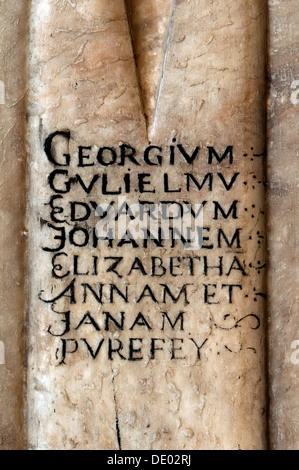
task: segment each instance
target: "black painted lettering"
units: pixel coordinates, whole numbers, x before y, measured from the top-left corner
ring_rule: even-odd
[[[55,297],[51,299],[47,300],[42,298],[42,294],[44,291],[42,290],[39,294],[39,299],[46,303],[52,303],[56,302],[63,297],[69,299],[70,304],[76,304],[75,291],[75,279],[73,279],[69,285],[59,294]]]
[[[91,210],[88,204],[81,202],[72,202],[70,203],[71,209],[71,221],[74,222],[84,221],[88,220],[91,214]]]
[[[173,323],[166,312],[161,312],[162,314],[162,326],[161,330],[164,331],[165,329],[165,321],[167,320],[168,323],[172,329],[175,329],[176,324],[179,322],[180,322],[180,328],[179,328],[182,332],[184,329],[184,313],[186,312],[180,312],[177,316]]]
[[[144,358],[142,356],[137,357],[134,355],[138,354],[141,354],[141,347],[137,348],[138,349],[134,348],[134,343],[137,342],[141,343],[143,342],[142,338],[130,338],[129,341],[129,355],[128,360],[131,361],[140,361]]]
[[[65,360],[67,355],[76,353],[78,349],[78,342],[74,339],[61,339],[61,359],[59,363],[59,365],[66,364]],[[56,357],[58,361],[59,359],[58,355],[59,351],[59,348],[57,348],[56,353]]]
[[[227,288],[228,290],[229,303],[232,304],[233,302],[233,290],[234,288],[238,288],[239,290],[243,290],[242,285],[238,284],[239,285],[231,284],[222,284],[221,288]]]
[[[78,325],[75,329],[75,330],[79,330],[79,328],[83,325],[92,325],[93,327],[96,331],[100,331],[100,327],[90,313],[91,312],[86,312],[83,317],[80,321]]]
[[[121,150],[120,157],[121,157],[119,165],[122,166],[124,166],[127,159],[132,163],[139,166],[140,164],[134,157],[136,154],[136,150],[132,147],[128,145],[124,144],[123,143],[120,147],[120,152]]]
[[[60,242],[58,246],[56,247],[42,247],[43,251],[52,252],[58,251],[62,250],[65,246],[66,237],[65,232],[65,228],[63,227],[56,227],[48,223],[47,226],[48,227],[53,230],[57,232],[60,232],[60,235],[56,235],[54,236],[54,240],[59,240]]]
[[[222,217],[226,219],[231,215],[231,216],[233,219],[237,219],[238,218],[237,213],[237,203],[240,201],[234,200],[227,212],[225,212],[225,211],[219,202],[215,201],[213,202],[214,204],[214,211],[215,209],[214,216],[214,220],[218,220],[219,218],[219,212],[221,213]]]
[[[55,150],[52,145],[55,137],[60,136],[67,140],[68,142],[70,139],[70,131],[56,131],[47,137],[44,144],[44,150],[46,154],[48,159],[53,165],[58,166],[69,166],[71,158],[69,154],[63,154],[63,162],[57,160],[54,156],[57,157]]]
[[[84,150],[91,150],[92,147],[90,146],[86,147],[82,146],[79,146],[78,151],[78,167],[87,167],[94,166],[94,162],[90,163],[86,163],[83,161],[91,159],[89,153],[88,155],[84,154]]]
[[[105,317],[105,331],[110,331],[110,324],[111,322],[113,326],[112,331],[115,330],[115,327],[119,329],[121,331],[123,331],[124,327],[124,324],[125,316],[124,312],[120,312],[120,322],[113,317],[109,312],[103,312],[103,314]]]
[[[58,337],[64,336],[66,334],[70,331],[70,311],[64,312],[57,312],[53,310],[53,306],[52,308],[52,311],[60,316],[60,315],[64,317],[59,321],[66,324],[65,325],[63,331],[60,333],[53,333],[52,331],[52,327],[51,325],[49,326],[47,331],[51,336]]]
[[[233,248],[233,246],[235,243],[235,247],[234,248],[239,249],[241,248],[240,237],[240,233],[242,229],[236,229],[230,241],[222,229],[219,229],[218,232],[218,248],[222,248],[222,240],[228,247]]]
[[[120,358],[120,359],[125,360],[127,359],[119,352],[122,350],[123,350],[123,344],[120,340],[116,339],[109,339],[108,342],[108,358],[109,360],[113,360],[113,354],[117,353]],[[113,342],[117,343],[117,345],[114,349],[113,345]]]
[[[213,158],[215,158],[216,159],[218,163],[222,163],[222,161],[226,158],[228,158],[230,164],[233,164],[233,148],[232,146],[228,146],[222,155],[223,156],[219,156],[218,152],[213,148],[215,147],[207,147],[209,152],[208,161],[209,165],[213,163]]]
[[[68,170],[54,170],[49,174],[48,179],[48,183],[51,189],[55,192],[59,194],[65,194],[69,192],[71,187],[70,181],[65,177],[68,177]],[[63,178],[60,177],[63,176]]]
[[[170,298],[173,303],[177,303],[182,295],[184,299],[184,304],[186,305],[190,303],[188,299],[187,291],[187,287],[194,284],[187,284],[183,285],[180,291],[176,297],[171,291],[168,285],[164,284],[160,284],[163,288],[163,303],[167,303],[167,296]]]
[[[150,155],[154,149],[157,150],[159,151],[157,152],[162,152],[162,148],[160,147],[154,146],[151,146],[147,147],[144,153],[144,160],[146,164],[151,165],[156,165],[154,166],[161,165],[162,163],[162,156],[160,155],[159,154],[154,156],[155,161],[153,161],[150,159]]]
[[[107,166],[114,165],[117,159],[117,155],[116,151],[112,148],[108,147],[102,147],[104,148],[100,148],[97,155],[97,161],[98,161],[100,165]]]
[[[98,355],[105,340],[103,339],[100,341],[95,351],[92,348],[85,338],[81,338],[81,340],[86,346],[88,351],[93,359],[95,360]]]
[[[152,329],[148,322],[142,313],[139,313],[133,323],[130,329],[131,330],[133,330],[136,326],[145,327],[149,330],[151,330]]]
[[[154,360],[156,355],[156,351],[161,351],[164,349],[156,346],[156,342],[161,341],[159,342],[165,343],[165,340],[163,339],[157,338],[153,338],[151,339],[150,348],[150,357],[153,361]]]
[[[180,343],[183,344],[184,342],[184,340],[180,338],[172,338],[171,340],[170,338],[171,344],[171,360],[179,360],[186,359],[186,357],[178,357],[176,356],[177,352],[182,351],[182,347],[176,347],[176,343]]]
[[[203,285],[204,289],[204,302],[205,304],[214,305],[219,304],[219,302],[213,302],[209,300],[214,298],[216,294],[213,290],[213,292],[211,292],[212,287],[214,289],[216,289],[217,285],[215,284],[209,284],[205,285],[205,284]]]

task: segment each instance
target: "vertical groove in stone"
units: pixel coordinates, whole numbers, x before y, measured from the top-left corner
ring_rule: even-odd
[[[165,76],[166,64],[170,43],[172,28],[175,14],[176,0],[173,0],[172,10],[171,11],[168,29],[166,39],[165,49],[164,54],[162,68],[157,92],[156,99],[155,109],[153,117],[152,127],[151,131],[153,136],[155,133],[155,128],[157,115],[159,107],[160,98],[163,84],[164,74]]]
[[[155,113],[157,109],[159,93],[164,72],[167,44],[176,2],[172,0],[141,0],[137,2],[134,0],[126,0],[126,3],[129,15],[136,63],[140,83],[144,109],[147,119],[149,137],[152,133],[152,128],[154,121]]]
[[[0,335],[1,348],[0,369],[0,450],[21,450],[24,446],[24,434],[23,411],[24,407],[23,392],[25,359],[24,354],[24,307],[25,303],[24,290],[25,275],[24,271],[25,211],[25,202],[26,144],[25,140],[26,130],[26,93],[27,89],[26,74],[27,13],[28,1],[0,0],[0,60],[1,64],[0,77],[1,90],[0,103],[0,145],[1,149],[0,166],[0,223],[1,227],[0,244]]]

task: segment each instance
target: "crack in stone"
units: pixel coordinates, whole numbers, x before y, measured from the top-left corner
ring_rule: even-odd
[[[141,108],[145,119],[146,131],[149,139],[154,132],[155,120],[157,115],[160,98],[168,53],[173,22],[176,4],[176,0],[174,0],[169,12],[169,24],[165,44],[165,48],[161,73],[156,83],[157,87],[155,97],[148,93],[147,87],[144,82],[143,71],[143,66],[138,65],[138,42],[143,40],[138,37],[138,26],[137,31],[135,30],[136,26],[134,23],[134,12],[130,3],[130,0],[125,0],[125,3],[132,45],[135,63],[136,74],[140,97]],[[154,109],[152,109],[148,102],[154,99],[155,103]]]
[[[161,93],[164,76],[165,74],[166,64],[168,53],[170,42],[171,33],[172,29],[175,11],[176,5],[176,0],[173,0],[173,5],[170,20],[169,26],[166,43],[165,51],[162,69],[161,77],[158,90],[156,104],[153,121],[152,130],[152,134],[154,134],[155,129],[156,121]]]
[[[119,417],[117,401],[116,395],[115,380],[113,373],[113,370],[112,373],[112,377],[113,391],[113,395],[115,407],[115,423],[117,438],[119,448],[120,452],[122,449],[121,440],[121,436],[119,422]]]

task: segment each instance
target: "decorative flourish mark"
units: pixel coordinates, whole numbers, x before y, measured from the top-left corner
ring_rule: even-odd
[[[229,314],[228,314],[224,316],[224,321],[227,321],[231,316],[233,319],[234,323],[232,326],[228,327],[217,325],[215,322],[214,325],[215,327],[222,330],[229,331],[242,326],[243,325],[239,325],[247,319],[252,318],[253,318],[255,324],[249,327],[253,330],[257,330],[260,326],[260,320],[258,316],[254,314],[249,314],[245,316],[238,320],[236,320],[236,318]]]
[[[224,345],[225,349],[232,353],[238,354],[240,352],[244,350],[243,345],[240,345],[240,349],[238,351],[234,351],[226,345]],[[246,350],[252,350],[254,353],[255,354],[257,353],[256,349],[252,347],[247,347]]]

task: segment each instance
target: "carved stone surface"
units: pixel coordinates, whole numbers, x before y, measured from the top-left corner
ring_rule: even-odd
[[[158,2],[150,1],[144,15],[121,0],[74,1],[32,0],[31,7],[29,62],[29,193],[28,204],[30,299],[28,378],[28,446],[33,449],[262,449],[266,447],[265,379],[265,217],[264,206],[266,1],[220,1],[199,0],[169,2],[161,22],[156,23]],[[118,204],[118,196],[125,197],[129,206],[134,203],[177,204],[195,210],[196,204],[203,207],[203,243],[200,249],[187,247],[181,240],[99,240],[93,235],[100,216],[94,212],[98,204]],[[144,20],[145,46],[156,37],[157,57],[150,86],[145,79],[148,63],[155,61],[151,50],[143,45],[138,23]]]
[[[0,449],[196,449],[265,449],[268,441],[272,449],[298,449],[298,390],[299,357],[297,264],[298,189],[296,135],[299,102],[298,43],[298,10],[296,0],[213,1],[203,0],[0,0],[0,146],[0,223]],[[133,240],[98,240],[94,231],[100,219],[97,204],[118,203],[119,191],[128,204],[169,202],[196,215],[195,205],[203,204],[203,247],[193,250],[180,240]],[[267,176],[268,182],[268,224],[265,228],[265,49],[267,8],[269,28],[269,99]],[[26,270],[24,258],[26,192],[29,239]],[[26,52],[29,36],[29,99],[26,107]],[[266,359],[265,292],[268,296],[268,355]],[[28,139],[28,189],[25,185],[26,131]],[[266,232],[268,237],[268,278],[265,286]],[[265,409],[270,396],[269,429]],[[24,289],[28,294],[28,325]],[[47,138],[58,131],[51,144]],[[27,390],[22,386],[27,372]]]
[[[268,158],[269,203],[268,220],[269,275],[268,280],[269,304],[270,395],[270,444],[273,449],[299,449],[299,412],[298,391],[299,351],[298,310],[299,303],[298,286],[298,269],[299,259],[297,233],[298,221],[298,135],[294,130],[298,122],[299,98],[298,32],[299,20],[298,5],[296,1],[290,0],[279,2],[270,0],[269,5],[270,42],[269,58],[271,82],[270,86]]]
[[[1,227],[0,238],[0,392],[0,449],[20,449],[23,444],[23,376],[24,354],[23,334],[24,324],[24,237],[25,189],[25,157],[26,153],[25,138],[26,80],[26,50],[23,46],[27,39],[27,7],[26,2],[11,1],[10,2],[0,1],[0,58],[1,62],[0,81],[0,144],[1,148],[0,169],[0,223]]]

